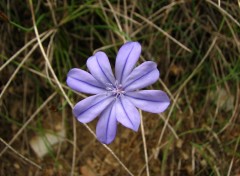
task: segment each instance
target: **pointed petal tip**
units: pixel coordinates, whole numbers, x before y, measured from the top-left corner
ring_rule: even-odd
[[[133,46],[140,47],[141,49],[141,44],[137,41],[128,41],[126,42],[125,42],[123,46],[127,44]]]
[[[67,74],[67,79],[70,77],[74,76],[76,72],[80,71],[78,70],[85,71],[78,68],[72,68],[72,70],[71,68]]]
[[[80,122],[86,124],[84,123],[88,123],[88,121],[86,121],[86,119],[79,118],[78,115],[78,111],[77,113],[78,110],[76,106],[77,104],[73,107],[72,112],[73,114],[76,119]]]
[[[155,113],[161,113],[165,111],[168,107],[170,104],[170,100],[167,94],[164,92],[160,90],[139,90],[141,91],[132,92],[128,92],[126,95],[127,98],[138,108],[148,112]]]
[[[103,95],[105,94],[97,94],[84,99],[79,102],[74,106],[73,111],[74,116],[76,117],[79,122],[83,123],[87,123],[91,121],[97,117],[103,110],[107,108],[110,103],[114,100],[114,97]]]
[[[97,94],[102,92],[106,90],[105,89],[102,84],[98,81],[89,73],[83,70],[75,68],[74,68],[70,70],[67,75],[66,84],[72,89],[79,92],[91,94]]]
[[[140,54],[142,49],[141,44],[138,42],[134,41],[130,41],[128,42],[127,42],[119,49],[123,48],[127,48],[125,47],[129,48],[133,48],[135,50],[133,51]]]
[[[88,58],[87,63],[87,67],[89,71],[95,79],[96,79],[104,85],[107,83],[111,83],[114,84],[115,80],[115,78],[112,72],[112,69],[109,60],[107,56],[104,52],[100,51],[99,51],[92,56]]]
[[[97,137],[98,141],[104,144],[108,145],[112,143],[115,138],[112,138],[110,141],[108,138],[108,140],[100,138]]]
[[[136,124],[132,130],[136,132],[138,132],[138,131],[140,124],[137,125]]]
[[[78,69],[76,68],[72,68],[72,70],[71,68],[67,74],[66,83],[68,87],[71,87],[71,79],[74,74]]]
[[[116,59],[115,66],[115,71],[116,79],[120,82],[122,83],[131,72],[133,69],[140,56],[141,52],[141,45],[137,42],[127,42],[123,45],[122,45],[118,52]]]
[[[103,55],[107,57],[106,53],[102,51],[97,51],[96,54],[95,52],[93,56],[97,56],[95,57],[102,55]]]
[[[115,138],[117,130],[117,126],[116,113],[115,109],[114,102],[106,108],[101,114],[98,122],[96,128],[96,133],[97,139],[101,142],[105,144],[110,144]]]
[[[123,84],[124,90],[129,92],[132,91],[139,89],[141,89],[153,84],[159,79],[160,73],[158,69],[153,67],[148,69],[144,68],[143,69],[140,67],[144,65],[144,63],[134,69],[132,73],[128,76],[125,82],[123,82]]]
[[[96,56],[94,55],[88,58],[86,63],[87,67],[88,67],[88,66],[92,60],[96,59]]]
[[[161,105],[161,109],[155,113],[162,113],[163,112],[169,107],[170,103],[171,102],[166,102]],[[154,112],[153,111],[153,113],[154,113]]]
[[[117,100],[116,102],[116,112],[117,116],[116,117],[118,122],[122,124],[124,126],[128,128],[133,130],[134,131],[138,131],[138,130],[140,123],[140,115],[138,111],[134,105],[127,99],[125,97],[119,98],[118,102]]]

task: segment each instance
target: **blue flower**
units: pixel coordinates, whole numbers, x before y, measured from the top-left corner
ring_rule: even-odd
[[[115,77],[112,71],[107,55],[103,52],[98,52],[92,56],[87,61],[87,65],[89,72],[80,69],[74,68],[70,70],[67,76],[67,85],[74,90],[80,92],[90,94],[96,94],[77,103],[73,109],[74,116],[82,123],[87,123],[93,120],[98,116],[100,116],[96,129],[97,139],[101,142],[107,144],[111,143],[114,139],[116,135],[117,127],[118,122],[130,129],[137,131],[139,127],[141,119],[137,108],[154,113],[161,113],[169,106],[170,101],[166,93],[160,90],[139,90],[152,84],[159,79],[159,72],[156,63],[148,60],[135,68],[135,65],[140,56],[141,50],[141,45],[137,42],[126,42],[120,49],[117,55],[115,66]]]

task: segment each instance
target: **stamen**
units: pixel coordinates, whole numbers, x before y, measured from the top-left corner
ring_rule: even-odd
[[[126,92],[124,91],[122,85],[118,83],[118,81],[116,80],[114,85],[110,83],[106,83],[106,86],[107,94],[111,93],[109,94],[115,95],[115,98],[117,98]]]

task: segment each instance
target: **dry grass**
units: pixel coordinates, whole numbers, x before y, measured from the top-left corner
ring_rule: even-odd
[[[0,175],[81,175],[85,176],[102,175],[240,175],[240,153],[239,143],[240,137],[240,25],[239,21],[240,11],[239,2],[235,1],[210,0],[198,1],[183,0],[175,1],[136,1],[88,0],[79,2],[74,0],[70,1],[30,1],[25,2],[9,1],[0,2],[0,137]],[[76,67],[86,69],[85,63],[88,57],[98,50],[104,50],[108,55],[113,65],[118,47],[128,40],[139,41],[142,45],[142,52],[141,61],[150,60],[157,62],[162,78],[149,89],[161,89],[167,92],[171,98],[171,105],[165,113],[159,114],[142,113],[142,125],[137,134],[119,125],[116,140],[108,146],[102,144],[97,141],[94,133],[97,120],[86,125],[78,123],[72,115],[71,109],[76,102],[87,96],[71,91],[65,84],[66,75],[70,68]],[[55,133],[62,127],[66,130],[66,137],[57,144],[52,147],[47,140],[48,154],[41,159],[35,154],[30,145],[30,141],[37,136],[41,136],[47,132]]]

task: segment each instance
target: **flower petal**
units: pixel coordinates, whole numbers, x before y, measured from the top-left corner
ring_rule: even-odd
[[[111,66],[109,60],[107,56],[104,52],[97,52],[95,55],[89,58],[88,58],[87,62],[87,66],[91,74],[99,81],[103,84],[104,87],[107,83],[115,84],[115,80],[114,76],[112,72]]]
[[[114,139],[116,135],[117,127],[116,111],[115,108],[114,103],[113,103],[110,105],[103,111],[97,124],[96,131],[97,139],[101,142],[107,144],[111,143]]]
[[[115,72],[116,78],[120,84],[121,83],[124,82],[125,79],[131,72],[139,58],[141,51],[141,45],[137,42],[127,42],[119,49],[116,60],[115,67]]]
[[[97,94],[102,92],[105,91],[105,87],[102,86],[92,75],[85,71],[80,69],[74,68],[68,72],[68,73],[66,82],[68,86],[74,90],[79,92],[93,94]]]
[[[123,83],[123,87],[125,91],[132,91],[134,90],[143,88],[148,86],[152,84],[158,80],[159,76],[159,71],[157,70],[157,66],[155,62],[149,61],[143,63],[134,69],[131,74],[127,77],[126,82]]]
[[[99,115],[114,99],[114,96],[108,96],[105,94],[99,94],[97,95],[91,96],[79,102],[74,106],[73,111],[74,116],[81,122],[83,123],[87,123],[91,121]]]
[[[116,109],[116,115],[118,122],[119,122],[126,127],[131,129],[135,131],[137,131],[139,127],[140,123],[140,116],[138,111],[134,105],[127,99],[123,96],[119,96],[115,103]]]
[[[170,104],[170,100],[166,93],[160,90],[140,90],[142,91],[132,92],[128,92],[125,94],[126,98],[130,100],[135,106],[145,111],[151,112],[154,113],[160,113],[164,111],[169,105]]]

